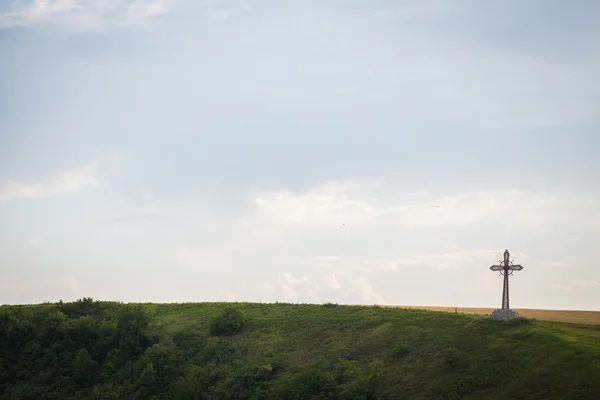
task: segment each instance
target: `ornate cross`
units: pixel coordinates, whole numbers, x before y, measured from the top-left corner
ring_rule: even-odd
[[[513,271],[521,271],[524,267],[520,265],[515,265],[509,260],[510,254],[507,249],[504,253],[504,260],[499,263],[499,265],[494,265],[489,268],[493,271],[499,271],[500,275],[504,275],[503,291],[502,302],[502,309],[509,309],[509,281],[508,277],[513,274]]]

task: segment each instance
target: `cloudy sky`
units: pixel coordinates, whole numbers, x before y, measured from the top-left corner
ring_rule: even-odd
[[[511,278],[512,307],[568,309],[600,309],[600,30],[600,2],[544,0],[489,2],[476,1],[308,0],[304,1],[80,0],[0,0],[0,304],[68,300],[87,296],[108,300],[170,302],[231,300],[499,307],[502,278],[489,270],[507,247],[524,269]]]

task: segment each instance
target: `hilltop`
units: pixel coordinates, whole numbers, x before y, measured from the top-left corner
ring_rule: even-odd
[[[378,399],[567,399],[600,398],[600,326],[544,321],[493,321],[478,315],[398,308],[363,306],[232,303],[140,304],[109,303],[83,299],[75,303],[0,307],[0,399]]]
[[[560,310],[538,309],[531,309],[515,308],[515,310],[525,317],[531,319],[549,321],[554,321],[593,325],[600,325],[600,311],[578,310]],[[489,315],[494,311],[494,308],[455,307],[439,306],[387,306],[387,307],[410,308],[437,311],[442,311],[464,313],[468,314]]]

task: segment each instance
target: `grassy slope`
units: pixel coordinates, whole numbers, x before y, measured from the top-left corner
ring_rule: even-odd
[[[529,324],[496,322],[480,316],[408,309],[373,307],[238,303],[237,307],[244,310],[250,326],[230,340],[249,348],[246,357],[253,362],[276,355],[287,372],[299,370],[321,360],[334,362],[341,357],[367,362],[379,359],[385,362],[385,398],[411,398],[534,399],[600,398],[600,327],[553,322],[534,321]],[[186,332],[201,337],[208,337],[208,318],[219,313],[226,305],[221,303],[201,303],[197,304],[148,304],[167,334]]]

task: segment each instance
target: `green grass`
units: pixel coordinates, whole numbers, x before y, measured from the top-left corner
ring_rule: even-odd
[[[245,355],[251,363],[275,356],[285,372],[297,372],[319,362],[332,364],[342,358],[365,364],[378,360],[384,361],[383,398],[412,398],[535,399],[600,398],[600,327],[552,322],[531,321],[499,322],[480,316],[408,309],[349,306],[236,303],[236,307],[243,311],[248,322],[245,330],[231,338],[232,342],[248,349]],[[147,304],[167,334],[183,333],[208,338],[208,320],[226,307],[225,303],[201,303],[197,304]]]
[[[78,394],[44,398],[66,398],[253,399],[354,399],[367,398],[400,399],[600,399],[600,327],[557,322],[524,320],[507,322],[493,321],[483,316],[411,309],[362,306],[235,303],[185,303],[181,304],[144,304],[144,309],[152,318],[152,342],[128,363],[110,367],[104,352],[91,353],[94,364],[79,353],[69,333],[60,333],[61,346],[69,346],[74,355],[65,358],[73,360],[78,357],[78,374],[100,371],[90,379],[89,390],[81,380],[59,377],[72,384]],[[211,335],[211,324],[227,307],[234,307],[243,314],[244,324],[241,331]],[[48,366],[31,367],[30,376],[13,371],[5,376],[22,376],[20,381],[8,382],[12,393],[20,393],[17,386],[37,388],[35,380]],[[59,332],[80,332],[76,320],[71,320]],[[39,341],[57,334],[49,328],[38,334]],[[19,351],[29,354],[35,343],[29,340]],[[119,337],[119,330],[106,325],[103,329]],[[114,342],[114,358],[122,351],[118,342]],[[91,335],[90,350],[101,337]],[[68,375],[73,361],[69,361],[63,369]],[[102,322],[108,312],[96,312]],[[53,305],[38,306],[49,312]],[[47,326],[56,326],[51,317]]]

